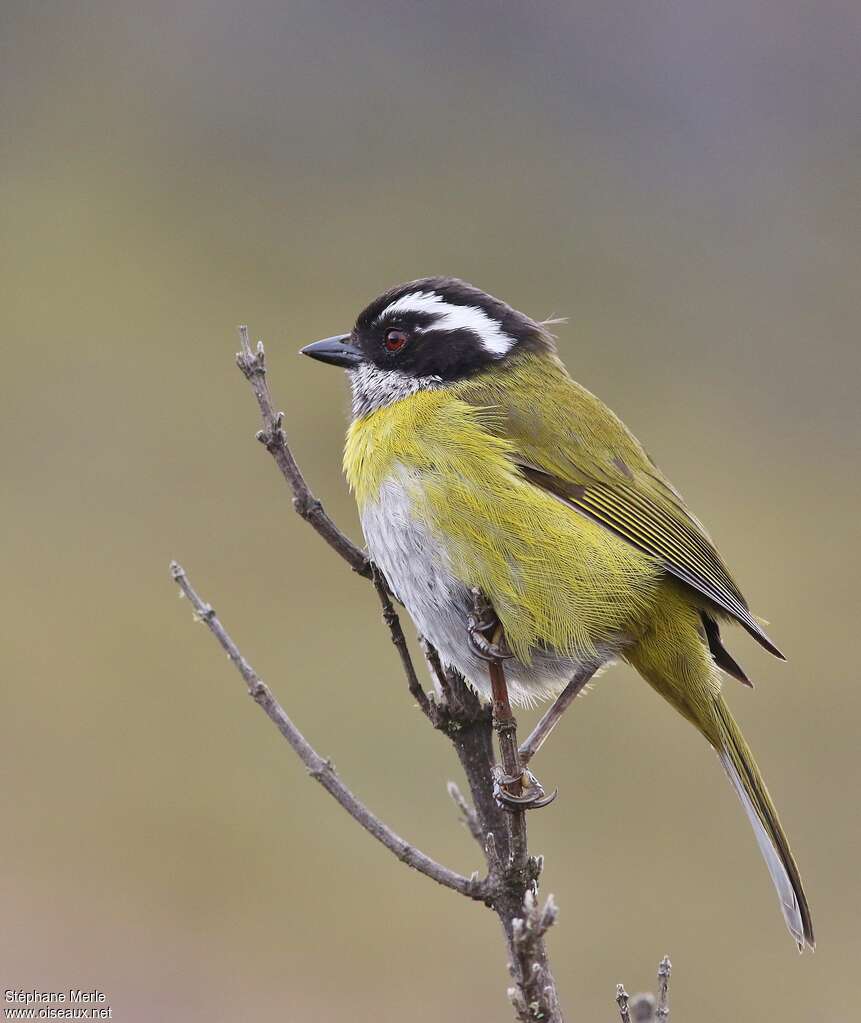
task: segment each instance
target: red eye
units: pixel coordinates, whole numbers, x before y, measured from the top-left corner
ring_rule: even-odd
[[[396,352],[402,349],[406,344],[408,339],[406,333],[400,330],[389,330],[385,336],[385,347],[388,352]]]

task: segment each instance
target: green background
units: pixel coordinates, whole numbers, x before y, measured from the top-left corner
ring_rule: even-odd
[[[816,955],[796,956],[744,815],[707,746],[626,667],[613,668],[575,708],[540,761],[540,778],[561,788],[558,803],[531,819],[532,848],[547,857],[544,887],[562,906],[550,948],[569,1019],[614,1019],[614,986],[651,987],[658,958],[670,952],[678,1020],[854,1021],[859,955],[858,559],[861,8],[850,2],[603,3],[163,2],[5,3],[1,15],[3,284],[0,764],[0,987],[101,987],[118,1020],[507,1020],[503,949],[494,917],[396,864],[311,782],[169,581],[168,559],[178,558],[299,724],[360,795],[402,834],[466,873],[479,861],[444,792],[455,760],[410,704],[368,587],[345,570],[292,513],[284,485],[254,436],[257,409],[233,362],[239,321],[267,341],[274,392],[303,467],[331,513],[357,539],[357,518],[338,468],[348,400],[343,376],[295,356],[302,343],[349,328],[357,309],[389,285],[424,274],[456,273],[538,317],[568,315],[559,346],[572,373],[622,415],[703,518],[790,663],[773,661],[738,629],[729,644],[758,685],[752,693],[728,680],[729,700],[760,760],[803,870],[820,941]]]

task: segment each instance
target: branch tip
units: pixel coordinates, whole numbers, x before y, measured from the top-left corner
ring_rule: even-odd
[[[503,868],[502,862],[497,847],[495,834],[492,832],[488,832],[485,837],[485,843],[484,847],[491,874],[495,876],[500,874]]]
[[[257,438],[270,452],[297,500],[295,506],[298,512],[339,555],[360,575],[367,576],[369,572],[367,556],[342,533],[313,496],[289,446],[283,427],[283,413],[274,410],[267,379],[263,341],[258,341],[255,352],[251,348],[247,326],[239,327],[241,350],[236,356],[237,365],[251,385],[261,416],[263,429],[256,434]]]
[[[447,791],[459,812],[459,818],[469,831],[472,836],[482,848],[484,844],[482,830],[475,811],[468,803],[455,782],[449,781],[447,785]]]
[[[656,1018],[663,1023],[667,1023],[670,1013],[668,1001],[668,991],[669,981],[672,969],[672,965],[669,957],[665,954],[660,963],[658,969],[658,989]]]
[[[544,857],[541,853],[534,856],[530,856],[527,862],[527,866],[529,875],[536,882],[544,870]]]
[[[616,1000],[622,1023],[631,1023],[631,1019],[629,1011],[629,996],[622,984],[618,984],[616,990]]]
[[[550,927],[554,925],[558,918],[559,914],[559,908],[555,901],[553,894],[549,894],[542,912],[541,921],[542,932],[546,932]]]

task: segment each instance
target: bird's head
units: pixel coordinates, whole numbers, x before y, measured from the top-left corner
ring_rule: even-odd
[[[367,306],[358,317],[352,332],[327,338],[304,347],[301,353],[350,371],[354,415],[363,415],[422,390],[439,388],[493,368],[521,352],[553,351],[553,339],[545,326],[477,288],[455,278],[433,277],[409,282],[390,289]]]

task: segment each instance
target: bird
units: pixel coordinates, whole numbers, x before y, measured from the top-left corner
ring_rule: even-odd
[[[348,371],[353,410],[344,449],[343,470],[357,502],[368,554],[420,632],[483,698],[492,696],[487,661],[502,663],[511,702],[528,705],[560,695],[573,677],[585,678],[617,660],[624,660],[705,737],[715,752],[744,808],[775,887],[786,924],[799,949],[815,947],[812,917],[796,862],[758,766],[721,692],[724,675],[750,685],[749,677],[724,646],[720,626],[736,622],[772,655],[786,659],[757,620],[702,523],[622,421],[597,397],[573,379],[558,356],[552,321],[536,321],[503,301],[453,276],[419,278],[386,290],[359,314],[351,331],[304,346],[302,354]],[[475,617],[476,593],[484,599],[491,615]]]

